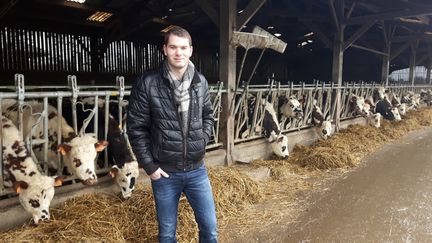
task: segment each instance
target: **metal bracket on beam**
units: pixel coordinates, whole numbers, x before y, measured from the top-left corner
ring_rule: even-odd
[[[79,89],[79,88],[77,84],[76,76],[74,75],[69,75],[67,76],[68,84],[72,90],[72,109],[73,123],[73,127],[76,134],[78,134],[77,123],[77,119],[76,106]]]
[[[122,131],[123,129],[123,115],[122,111],[123,105],[123,101],[125,88],[124,83],[124,77],[122,76],[116,76],[116,84],[118,88],[119,92],[118,101],[118,111],[119,127]]]
[[[25,94],[24,75],[22,74],[15,74],[15,82],[16,90],[18,97],[18,122],[17,120],[18,125],[18,129],[20,133],[20,138],[23,139],[23,113],[22,109],[24,102]]]

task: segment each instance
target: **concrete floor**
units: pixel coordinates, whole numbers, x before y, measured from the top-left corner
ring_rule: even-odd
[[[278,242],[426,242],[432,242],[432,128],[412,133],[397,142],[383,147],[377,152],[367,157],[363,165],[332,186],[329,191],[317,198],[311,209],[286,231],[274,240]]]

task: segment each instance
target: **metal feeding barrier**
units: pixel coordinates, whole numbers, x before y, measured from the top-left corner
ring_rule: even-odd
[[[77,134],[90,134],[95,137],[98,137],[98,131],[104,132],[103,137],[107,140],[110,106],[118,105],[118,113],[110,115],[115,117],[118,122],[121,130],[126,131],[125,120],[125,112],[127,101],[131,91],[131,86],[124,85],[124,77],[120,76],[116,77],[116,85],[110,86],[92,86],[78,85],[76,77],[72,74],[67,77],[68,85],[60,86],[24,86],[24,75],[18,73],[15,77],[15,88],[8,86],[0,86],[0,101],[2,105],[5,99],[15,99],[18,105],[17,114],[17,127],[22,135],[24,130],[23,126],[24,112],[29,113],[35,117],[36,123],[31,125],[31,129],[34,130],[36,126],[43,126],[43,133],[40,139],[35,139],[30,135],[24,138],[27,148],[43,174],[48,174],[48,163],[57,165],[57,168],[63,168],[63,161],[62,156],[58,154],[55,161],[49,161],[48,154],[48,126],[49,106],[54,107],[57,111],[58,115],[54,119],[60,119],[65,115],[73,118],[71,126]],[[210,86],[209,91],[213,106],[215,120],[215,124],[211,140],[206,149],[219,148],[222,144],[219,140],[220,113],[222,109],[221,97],[225,90],[223,90],[223,82],[215,86]],[[3,180],[3,170],[4,166],[3,161],[2,150],[0,150],[0,196],[13,194],[12,190],[4,187]],[[108,151],[104,150],[101,167],[96,170],[97,175],[107,172],[110,168],[108,161]],[[57,122],[57,127],[51,128],[55,130],[59,144],[63,141],[62,134],[62,122]],[[30,104],[32,100],[36,100],[42,104],[43,109],[37,112],[33,112],[33,108]],[[43,148],[43,156],[38,159],[34,154],[33,150],[35,145]],[[94,104],[91,109],[84,109],[83,99],[89,99],[93,100]],[[100,129],[98,119],[100,119],[99,114],[105,116],[105,122],[104,127]],[[82,121],[78,121],[78,117],[77,112],[88,114]],[[105,108],[103,112],[98,112],[99,107],[98,104],[104,102]],[[75,182],[76,177],[68,176],[67,181]],[[57,169],[57,175],[62,175],[63,170]],[[87,128],[92,122],[93,130]],[[127,132],[122,133],[127,137]]]
[[[252,33],[240,32],[234,32],[231,41],[231,45],[237,46],[242,46],[245,50],[237,78],[234,93],[234,97],[230,104],[229,110],[231,115],[234,115],[236,120],[242,122],[236,124],[236,138],[239,134],[239,128],[250,124],[248,113],[248,101],[244,98],[248,96],[248,88],[243,89],[239,99],[237,96],[237,92],[240,85],[241,78],[243,73],[244,65],[247,56],[250,49],[261,49],[260,54],[248,78],[244,84],[247,88],[259,64],[266,49],[272,49],[280,53],[284,52],[286,47],[286,43],[276,37],[258,26],[255,26]],[[253,124],[257,123],[257,116],[253,116]],[[257,107],[257,112],[262,113],[262,107]],[[262,100],[256,100],[255,104],[261,104]],[[239,112],[240,105],[244,108]],[[262,119],[258,119],[258,123],[261,123]],[[245,137],[245,134],[241,135]]]

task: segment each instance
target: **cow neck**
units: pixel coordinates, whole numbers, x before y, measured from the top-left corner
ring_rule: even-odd
[[[64,138],[64,142],[69,142],[75,138],[79,136],[75,133],[73,132],[71,132],[71,134],[70,132],[66,138]]]

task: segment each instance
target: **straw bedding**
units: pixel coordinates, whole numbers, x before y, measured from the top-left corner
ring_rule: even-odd
[[[423,127],[432,125],[432,109],[423,108],[416,111],[411,111],[404,117],[402,121],[382,121],[380,129],[371,126],[351,125],[346,129],[341,130],[340,132],[335,134],[328,140],[321,140],[309,147],[297,144],[294,148],[287,160],[264,160],[254,161],[254,166],[266,166],[271,168],[274,178],[282,178],[288,173],[305,173],[304,170],[312,171],[317,169],[320,170],[325,170],[337,168],[347,168],[355,166],[359,163],[364,156],[372,152],[385,143],[392,140],[397,139],[409,132]]]
[[[51,221],[43,223],[36,227],[27,225],[17,229],[0,234],[0,242],[148,242],[157,242],[157,223],[151,190],[149,185],[138,185],[131,199],[125,201],[116,196],[104,194],[88,195],[75,198],[51,210]],[[310,175],[317,172],[337,168],[348,168],[357,165],[363,157],[388,141],[398,138],[410,131],[432,125],[432,109],[423,109],[419,111],[412,111],[401,122],[392,122],[384,121],[381,128],[375,128],[367,126],[352,125],[336,134],[328,140],[320,141],[309,147],[298,145],[292,151],[288,160],[253,161],[252,166],[266,166],[271,168],[272,176],[275,180],[282,180],[304,174]],[[269,186],[273,183],[258,183],[247,176],[235,167],[218,167],[209,169],[209,175],[213,189],[216,205],[219,229],[228,228],[228,222],[240,218],[254,219],[249,215],[245,215],[246,209],[257,203],[264,197],[268,199],[272,197],[272,190],[287,190],[280,187],[292,187],[293,192],[290,196],[303,184],[282,183],[277,186]],[[183,195],[179,207],[179,217],[177,235],[179,242],[196,242],[198,233],[192,210]],[[265,222],[256,218],[256,227]],[[272,220],[266,216],[266,221]]]
[[[153,199],[150,186],[139,185],[131,198],[124,201],[116,196],[105,194],[91,194],[75,198],[66,202],[58,208],[51,209],[51,221],[42,223],[38,226],[25,225],[24,227],[0,234],[0,242],[113,242],[157,242],[157,224]],[[237,216],[241,217],[242,209],[250,204],[258,202],[261,197],[261,193],[257,183],[235,168],[219,168],[209,168],[209,173],[216,203],[218,223],[222,227],[228,218]],[[179,214],[177,235],[179,242],[188,242],[192,239],[197,239],[198,234],[193,212],[183,195],[179,207]]]

